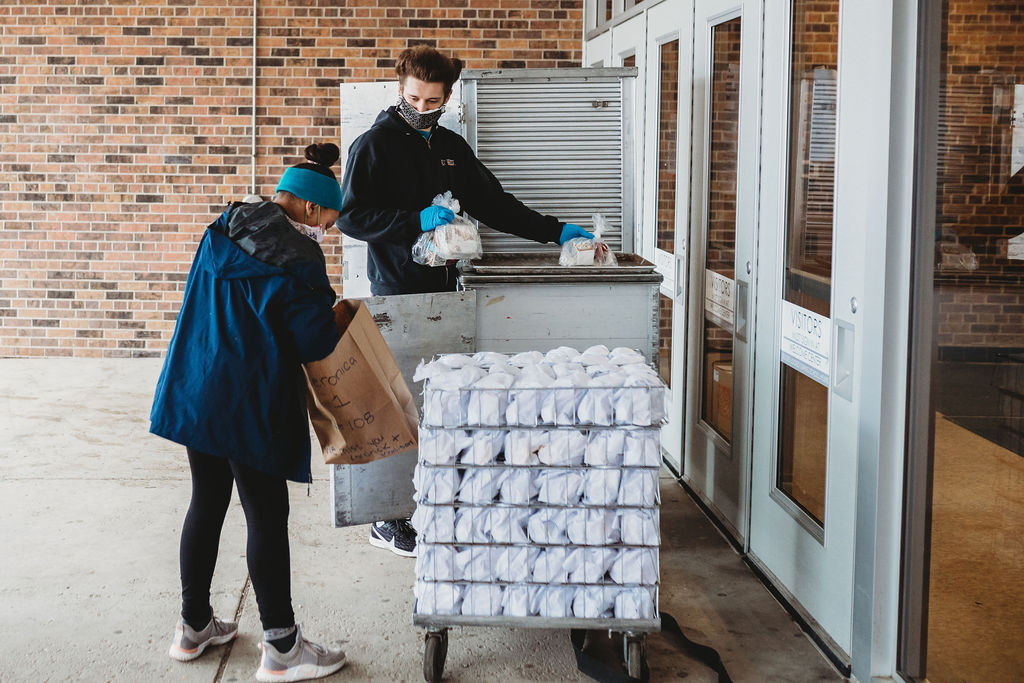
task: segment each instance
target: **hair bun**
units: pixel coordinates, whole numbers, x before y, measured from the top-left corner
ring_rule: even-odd
[[[313,163],[327,167],[331,166],[339,160],[340,156],[340,150],[338,146],[332,143],[314,143],[307,146],[304,151],[304,155],[306,159]]]

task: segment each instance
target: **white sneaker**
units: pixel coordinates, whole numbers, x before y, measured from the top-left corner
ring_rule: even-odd
[[[340,650],[329,650],[303,638],[298,625],[296,625],[296,642],[288,653],[280,653],[271,643],[264,641],[259,644],[262,654],[260,666],[256,674],[256,680],[262,683],[281,681],[303,681],[327,676],[339,670],[344,666],[346,659],[345,653]]]
[[[176,625],[174,636],[169,651],[169,656],[179,661],[190,661],[200,656],[208,646],[224,644],[235,638],[238,630],[237,624],[232,622],[223,622],[214,616],[206,627],[201,631],[196,631],[182,621]]]

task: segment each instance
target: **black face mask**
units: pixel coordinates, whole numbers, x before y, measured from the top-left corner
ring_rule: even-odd
[[[404,96],[400,96],[399,102],[397,108],[402,117],[414,128],[424,130],[432,128],[438,121],[445,110],[444,105],[436,109],[422,113],[418,111],[405,100]]]

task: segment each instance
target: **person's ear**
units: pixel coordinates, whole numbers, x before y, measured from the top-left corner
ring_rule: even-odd
[[[442,105],[446,105],[447,103],[450,99],[453,93],[453,90],[449,90],[442,104]]]

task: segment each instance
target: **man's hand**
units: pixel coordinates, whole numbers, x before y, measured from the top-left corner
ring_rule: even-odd
[[[559,238],[559,244],[561,245],[565,244],[568,240],[579,237],[584,237],[592,240],[595,236],[578,225],[567,223],[563,225],[561,234]]]
[[[432,205],[420,211],[420,222],[421,230],[425,232],[436,229],[438,227],[450,223],[454,220],[454,214],[450,209],[436,205]]]

